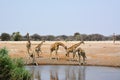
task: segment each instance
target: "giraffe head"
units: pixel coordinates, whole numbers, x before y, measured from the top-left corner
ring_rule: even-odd
[[[68,57],[68,54],[67,53],[64,55]]]
[[[65,46],[65,50],[67,50],[67,46]]]
[[[45,40],[41,40],[44,42],[45,42]]]
[[[27,33],[27,36],[29,36],[29,33]]]
[[[85,44],[83,40],[79,43]]]

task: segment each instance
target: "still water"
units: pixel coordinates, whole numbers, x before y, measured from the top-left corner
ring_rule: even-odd
[[[87,66],[63,66],[57,65],[59,66],[53,65],[43,65],[41,66],[26,66],[26,69],[30,71],[33,75],[33,80],[120,80],[120,68],[108,67],[103,67]]]

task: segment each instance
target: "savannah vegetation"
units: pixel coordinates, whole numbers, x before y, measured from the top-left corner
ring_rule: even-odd
[[[105,36],[101,34],[81,34],[78,32],[76,32],[72,35],[67,36],[69,35],[60,35],[56,36],[52,35],[40,35],[36,33],[34,34],[30,34],[30,39],[33,41],[39,41],[43,40],[52,41],[63,41],[61,40],[66,41],[78,41],[82,40],[87,41],[108,41],[113,40],[113,34],[109,36]],[[19,32],[13,32],[12,34],[6,33],[1,33],[0,37],[1,41],[26,41],[27,40],[27,36],[25,35],[21,35],[21,33]],[[116,40],[120,40],[120,35],[115,35],[114,38]]]
[[[25,69],[24,64],[22,59],[11,59],[8,55],[9,52],[8,51],[6,48],[1,48],[0,51],[0,80],[31,80],[31,74]]]

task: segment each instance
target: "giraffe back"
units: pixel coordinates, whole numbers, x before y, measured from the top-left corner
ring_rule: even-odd
[[[46,41],[43,41],[37,45],[36,48],[42,47],[40,46]]]
[[[69,52],[73,52],[73,50],[74,50],[83,43],[84,45],[84,42],[82,41],[73,45],[66,50]]]

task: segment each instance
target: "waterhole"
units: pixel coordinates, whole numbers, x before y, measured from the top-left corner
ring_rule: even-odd
[[[64,65],[66,66],[62,65],[63,66],[57,65],[41,65],[39,66],[26,66],[26,69],[29,70],[32,75],[33,80],[120,80],[120,68],[109,67],[105,67],[91,66],[70,66],[66,65],[68,66]]]

